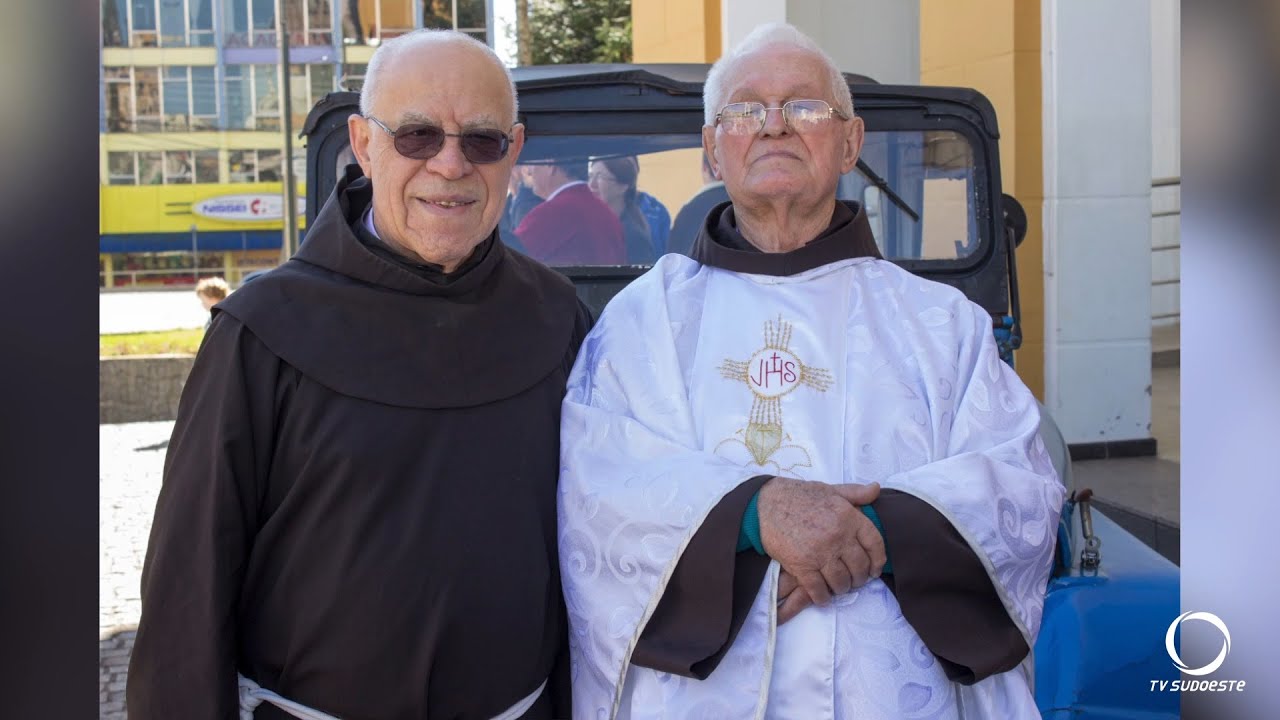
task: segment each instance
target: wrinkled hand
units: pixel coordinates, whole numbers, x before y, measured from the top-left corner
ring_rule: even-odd
[[[843,594],[879,576],[886,559],[883,540],[873,524],[856,506],[872,503],[879,495],[879,484],[861,485],[857,484],[837,485],[776,477],[765,483],[759,494],[758,507],[762,545],[769,556],[777,560],[807,594],[810,601],[819,605],[826,605],[834,594]]]

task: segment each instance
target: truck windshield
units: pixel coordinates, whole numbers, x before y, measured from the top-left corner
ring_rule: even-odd
[[[551,265],[579,267],[610,264],[649,265],[664,253],[688,251],[709,209],[728,198],[723,186],[705,168],[698,134],[637,136],[567,135],[530,136],[511,180],[502,236],[512,245]],[[965,259],[978,249],[979,196],[973,148],[964,134],[951,129],[868,131],[858,167],[841,178],[836,194],[840,199],[857,201],[865,207],[878,246],[886,259],[920,261]],[[627,257],[622,263],[601,254],[600,245],[614,243],[606,237],[618,228],[580,215],[554,223],[556,227],[574,226],[574,246],[551,246],[537,234],[552,210],[574,214],[574,203],[555,203],[544,209],[533,223],[522,222],[553,191],[548,187],[579,179],[617,217],[627,240]],[[554,167],[561,170],[550,183],[539,176]]]

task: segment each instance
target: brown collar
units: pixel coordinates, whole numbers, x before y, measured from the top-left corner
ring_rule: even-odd
[[[691,251],[691,257],[698,262],[736,272],[775,276],[793,275],[845,259],[864,257],[882,258],[873,236],[864,208],[856,201],[837,201],[829,226],[816,237],[797,249],[782,253],[766,253],[753,246],[738,230],[731,201],[719,204],[709,212]]]

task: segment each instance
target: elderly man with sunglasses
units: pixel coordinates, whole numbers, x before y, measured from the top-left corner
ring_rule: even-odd
[[[954,289],[919,278],[881,259],[863,207],[836,199],[837,180],[855,168],[864,133],[842,74],[815,43],[788,25],[760,27],[712,67],[705,88],[704,147],[731,200],[711,210],[688,257],[669,254],[615,297],[586,340],[569,382],[562,420],[560,555],[569,616],[575,718],[1039,718],[1030,688],[1029,654],[1039,624],[1063,492],[1038,434],[1038,410],[1032,395],[997,355],[989,316]]]
[[[558,470],[558,419],[567,377],[590,319],[569,281],[505,246],[496,232],[512,168],[524,140],[510,74],[489,48],[459,32],[423,30],[382,44],[372,58],[350,136],[355,159],[310,228],[297,255],[219,305],[186,387],[170,445],[143,575],[142,614],[129,674],[128,707],[130,718],[490,718],[542,720],[568,716],[567,637],[555,544],[555,492]]]

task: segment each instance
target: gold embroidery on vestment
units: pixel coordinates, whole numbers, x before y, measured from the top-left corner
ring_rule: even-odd
[[[724,360],[718,369],[724,378],[745,383],[754,395],[747,427],[742,431],[743,441],[757,464],[764,465],[788,437],[784,432],[781,398],[803,385],[823,393],[833,384],[829,371],[806,365],[789,349],[793,326],[779,316],[776,322],[771,320],[764,323],[764,346],[746,361]]]

